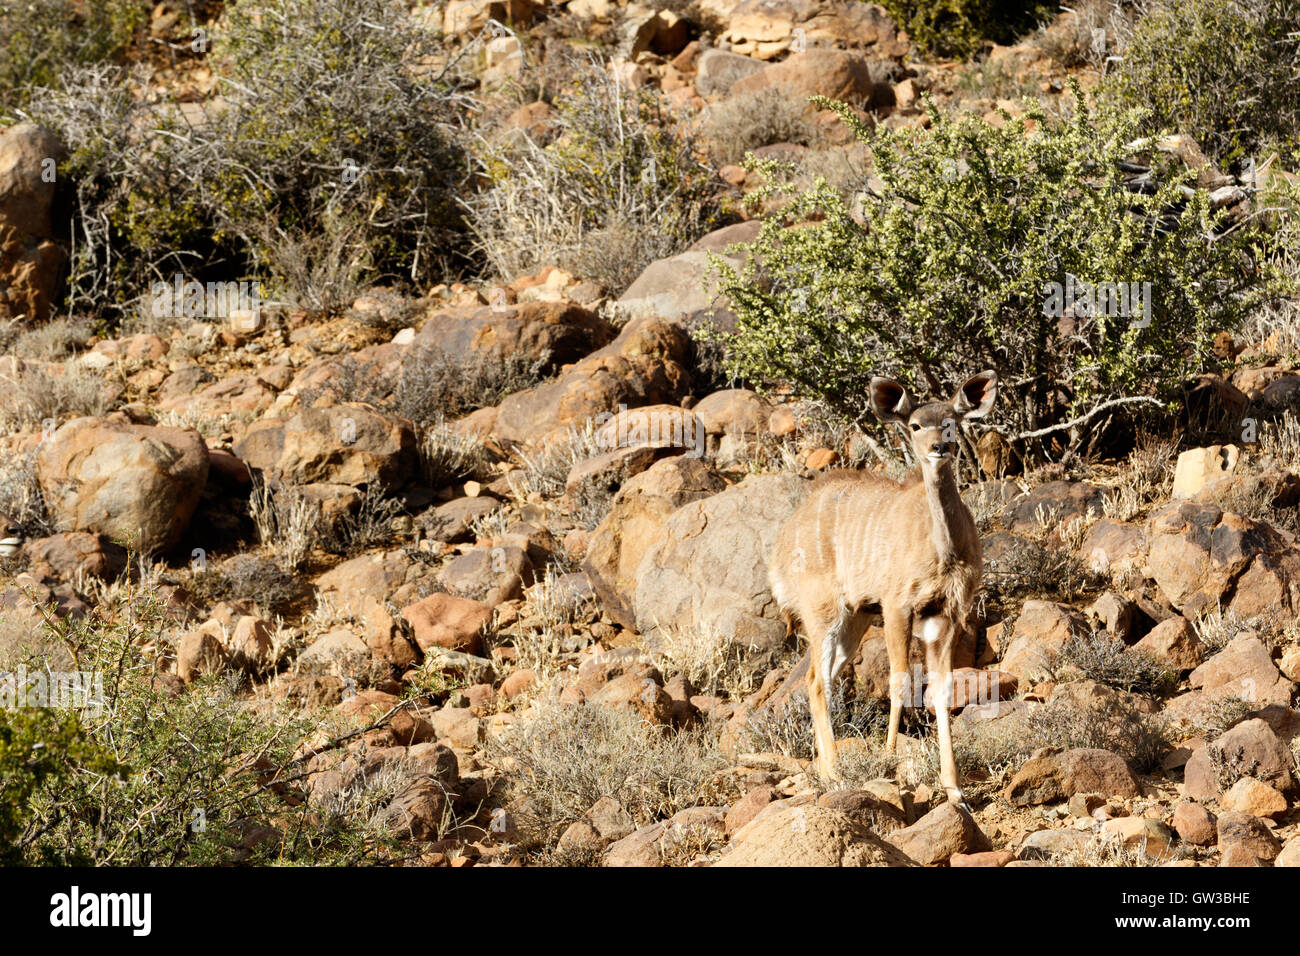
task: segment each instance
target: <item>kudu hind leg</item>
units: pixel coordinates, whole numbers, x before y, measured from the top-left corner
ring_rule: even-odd
[[[909,658],[912,617],[911,612],[894,608],[885,608],[883,612],[886,644],[890,670],[889,686],[890,700],[890,711],[886,747],[886,751],[892,753],[896,751],[902,708],[906,699],[911,699],[909,671]]]
[[[833,692],[835,678],[847,660],[846,641],[849,635],[851,614],[847,609],[840,608],[834,611],[829,621],[810,615],[816,622],[806,624],[809,634],[809,663],[807,681],[809,705],[813,723],[818,771],[823,780],[832,780],[835,775],[836,748],[829,708],[829,695]]]

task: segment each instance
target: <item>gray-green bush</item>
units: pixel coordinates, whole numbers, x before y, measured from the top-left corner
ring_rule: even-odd
[[[214,26],[208,58],[220,83],[221,98],[198,107],[173,102],[168,92],[150,85],[146,76],[103,65],[68,70],[34,93],[25,114],[57,131],[71,152],[60,173],[76,185],[70,305],[125,314],[156,279],[169,281],[178,271],[204,279],[259,278],[272,297],[312,310],[336,311],[348,303],[359,283],[387,277],[419,285],[465,266],[468,247],[455,194],[468,171],[451,133],[457,93],[431,66],[441,52],[441,39],[417,25],[405,10],[384,0],[274,0],[229,4],[220,29]]]
[[[832,104],[873,152],[879,185],[850,201],[820,181],[766,219],[741,268],[716,259],[718,283],[739,317],[734,333],[724,335],[729,372],[752,382],[785,387],[864,417],[870,377],[893,375],[920,394],[947,394],[971,373],[990,366],[1001,372],[999,404],[992,423],[1034,457],[1081,448],[1111,417],[1176,399],[1182,382],[1210,361],[1215,331],[1235,328],[1272,286],[1275,273],[1258,259],[1267,236],[1248,227],[1230,229],[1200,191],[1185,197],[1186,174],[1174,169],[1156,170],[1160,185],[1148,194],[1127,190],[1120,164],[1138,131],[1135,113],[1091,113],[1077,96],[1073,118],[1055,124],[1035,110],[998,128],[971,114],[949,119],[932,108],[929,130],[869,131],[841,104]],[[1052,282],[1063,291],[1069,282],[1148,284],[1149,322],[1133,308],[1129,317],[1050,308]],[[795,192],[774,164],[761,164],[773,191]]]
[[[1166,127],[1193,135],[1216,160],[1235,164],[1247,156],[1277,148],[1291,164],[1300,152],[1300,4],[1285,0],[1160,0],[1137,24],[1116,73],[1108,81],[1105,91],[1123,104],[1141,106],[1149,111],[1147,126],[1152,132]]]

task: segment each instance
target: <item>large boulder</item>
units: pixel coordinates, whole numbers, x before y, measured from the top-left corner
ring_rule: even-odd
[[[820,3],[815,0],[743,0],[726,10],[727,27],[724,37],[735,52],[765,60],[773,59],[792,49],[826,47],[863,49],[880,58],[900,58],[907,55],[909,47],[906,35],[896,25],[881,6],[856,0],[833,4]],[[715,10],[719,0],[704,0],[704,7]]]
[[[763,63],[746,56],[714,48],[710,48],[702,51],[696,62],[697,71],[695,81],[696,90],[702,95],[707,97],[717,94],[725,96],[738,80],[763,69]]]
[[[1221,799],[1224,793],[1221,769],[1230,775],[1249,775],[1283,793],[1291,792],[1296,783],[1294,759],[1289,749],[1264,720],[1254,717],[1233,727],[1205,746],[1196,750],[1188,761],[1184,770],[1186,797],[1202,802]]]
[[[373,486],[391,493],[399,489],[416,475],[418,462],[415,432],[410,422],[359,403],[308,407],[287,420],[275,419],[255,422],[235,446],[236,455],[250,466],[272,478],[300,485],[322,483],[352,486]]]
[[[954,854],[967,854],[991,851],[993,846],[968,811],[949,803],[943,803],[910,826],[895,830],[886,837],[887,841],[899,849],[911,859],[923,865],[934,865],[947,862]]]
[[[1237,637],[1215,655],[1191,672],[1188,683],[1194,690],[1202,692],[1203,699],[1213,700],[1224,697],[1238,697],[1262,705],[1288,705],[1296,688],[1295,684],[1282,675],[1273,661],[1267,647],[1252,633],[1248,632]]]
[[[613,327],[594,312],[576,303],[565,302],[526,302],[515,305],[487,306],[439,311],[426,320],[412,343],[414,347],[433,347],[453,356],[484,355],[499,359],[522,357],[541,364],[544,371],[553,371],[568,363],[575,362],[612,341],[616,335]]]
[[[1300,552],[1271,526],[1237,515],[1225,513],[1213,505],[1190,502],[1174,503],[1151,515],[1146,530],[1150,544],[1145,569],[1172,605],[1189,618],[1222,606],[1246,619],[1274,609],[1300,609]]]
[[[63,425],[41,446],[36,459],[36,475],[47,505],[60,531],[80,531],[101,534],[146,554],[174,547],[185,532],[206,483],[210,459],[201,437],[195,430],[132,424],[114,419],[77,418]]]
[[[1084,615],[1068,605],[1049,601],[1031,600],[1025,602],[1017,619],[1005,652],[999,665],[1000,669],[1020,679],[1034,679],[1048,672],[1056,656],[1072,636],[1086,633],[1088,626]]]
[[[721,255],[737,267],[743,262],[743,255],[726,253],[727,247],[734,243],[749,243],[757,237],[761,224],[757,219],[717,229],[703,237],[682,253],[650,263],[618,299],[618,311],[633,318],[649,316],[676,321],[688,316],[725,306],[708,286],[707,278],[713,268],[709,253]]]
[[[1074,748],[1057,755],[1032,758],[1018,770],[1004,792],[1004,796],[1011,804],[1019,806],[1058,802],[1079,794],[1095,793],[1107,797],[1137,797],[1140,793],[1139,783],[1122,758],[1106,750],[1091,748]]]
[[[55,242],[52,212],[57,184],[54,174],[55,165],[65,154],[65,149],[53,131],[28,123],[21,123],[6,129],[0,129],[0,318],[25,317],[30,320],[43,321],[49,317],[57,300],[68,261],[67,252]]]
[[[797,100],[817,95],[856,104],[869,103],[874,89],[869,61],[861,54],[829,49],[815,49],[793,55],[783,61],[766,66],[763,70],[738,79],[732,86],[732,95],[759,92],[766,89],[778,90]]]
[[[1208,487],[1231,476],[1239,462],[1240,448],[1230,444],[1225,446],[1217,445],[1185,450],[1177,459],[1171,496],[1175,499],[1193,498]]]
[[[695,640],[720,640],[742,651],[756,667],[772,663],[787,634],[768,584],[768,559],[779,529],[808,490],[809,483],[790,474],[752,476],[722,493],[681,507],[663,525],[660,540],[644,555],[635,577],[633,604],[637,627],[652,648],[660,640],[672,640],[683,634],[695,635]]]
[[[633,617],[625,605],[625,598],[635,590],[637,571],[644,556],[660,539],[664,522],[681,506],[721,492],[726,486],[725,481],[703,460],[685,455],[678,455],[658,462],[623,485],[614,499],[610,513],[593,532],[587,548],[585,568],[606,609],[626,626],[633,626]]]
[[[1141,567],[1146,560],[1147,542],[1145,535],[1140,527],[1110,519],[1102,518],[1091,526],[1078,549],[1078,557],[1085,562],[1088,568],[1096,572],[1118,574],[1124,571]]]
[[[371,602],[390,603],[400,608],[413,603],[428,591],[421,591],[422,579],[429,571],[425,562],[413,561],[405,550],[396,549],[379,554],[369,553],[343,562],[318,577],[314,582],[320,598],[328,602],[329,606],[356,618],[364,618]]]
[[[679,402],[690,388],[689,358],[692,344],[684,328],[678,323],[650,317],[630,322],[613,342],[566,369],[557,379],[510,395],[500,405],[492,427],[494,436],[511,443],[540,445],[606,413],[616,412],[620,405],[628,407]]]
[[[843,811],[814,805],[794,806],[772,803],[735,834],[730,848],[715,865],[721,867],[827,867],[908,866],[916,865],[902,851],[883,840],[869,828]]]
[[[1102,516],[1104,491],[1100,487],[1086,483],[1060,480],[1045,483],[1016,498],[1003,509],[999,519],[1008,530],[1019,533],[1034,533],[1044,526],[1054,528],[1091,514],[1095,517]]]
[[[748,389],[724,389],[704,397],[691,409],[705,431],[705,444],[709,452],[717,457],[720,467],[728,467],[741,463],[746,455],[756,449],[762,436],[770,431],[769,425],[772,415],[772,407],[766,400]]]

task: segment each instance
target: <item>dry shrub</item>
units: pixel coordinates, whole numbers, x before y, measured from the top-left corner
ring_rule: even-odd
[[[622,291],[649,262],[676,253],[710,228],[718,213],[719,181],[698,161],[690,133],[679,118],[666,114],[657,98],[622,85],[594,56],[584,56],[572,63],[572,80],[555,100],[557,136],[544,145],[523,134],[501,144],[481,136],[477,149],[481,172],[489,185],[465,200],[481,253],[500,275],[511,278],[554,264]]]
[[[280,566],[287,571],[297,570],[305,563],[311,551],[318,543],[321,515],[319,505],[307,498],[296,486],[255,478],[249,501],[250,514],[257,529],[260,540],[274,551]]]
[[[1170,852],[1159,851],[1152,847],[1153,855],[1148,857],[1143,846],[1129,847],[1119,838],[1098,832],[1082,845],[1052,855],[1051,862],[1054,866],[1075,867],[1149,867],[1153,865],[1153,857],[1158,857],[1159,862],[1170,862],[1186,857],[1186,848],[1181,846]]]
[[[1063,67],[1087,67],[1105,72],[1108,58],[1127,45],[1138,13],[1132,0],[1082,0],[1065,9],[1066,16],[1051,23],[1041,25],[1028,41]]]
[[[418,426],[428,427],[444,420],[458,418],[478,409],[498,404],[506,396],[542,382],[550,357],[532,358],[475,351],[462,355],[454,355],[434,346],[412,346],[405,349],[396,368],[391,372],[348,355],[333,364],[327,381],[318,386],[303,389],[299,396],[301,405],[310,405],[326,394],[336,402],[363,402],[408,419]]]
[[[236,554],[218,565],[196,572],[188,586],[198,600],[210,606],[224,600],[252,600],[264,613],[271,614],[291,603],[304,593],[304,584],[300,578],[279,567],[275,562],[263,556],[252,554]]]
[[[1059,697],[1025,711],[975,723],[969,731],[955,736],[954,746],[959,766],[964,772],[997,782],[1015,771],[1038,750],[1044,747],[1105,749],[1120,756],[1137,772],[1142,773],[1155,769],[1171,745],[1167,721],[1160,715],[1149,715],[1140,710],[1131,695],[1112,690],[1083,705],[1068,697]]]
[[[584,704],[570,707],[549,703],[538,706],[535,718],[522,727],[488,741],[488,760],[509,773],[509,785],[520,800],[516,815],[525,841],[534,848],[554,843],[563,830],[604,796],[617,799],[639,826],[670,816],[683,808],[709,803],[709,788],[716,772],[725,766],[725,760],[712,738],[701,732],[668,730],[645,724],[638,715]]]
[[[378,487],[368,486],[364,491],[355,509],[340,515],[324,529],[320,537],[320,544],[324,549],[333,553],[352,557],[370,548],[390,542],[395,537],[394,523],[406,510],[400,500],[386,497]]]
[[[1074,633],[1049,663],[1049,670],[1056,672],[1068,667],[1075,668],[1088,678],[1123,691],[1145,694],[1166,694],[1177,686],[1177,674],[1150,655],[1126,646],[1124,642],[1104,632]]]
[[[53,533],[54,529],[49,517],[43,494],[35,473],[35,449],[25,455],[17,455],[0,460],[0,513],[19,525],[29,537],[42,536]]]
[[[1064,749],[1093,748],[1107,750],[1120,756],[1137,772],[1144,773],[1155,769],[1171,745],[1165,717],[1144,713],[1129,694],[1113,691],[1082,706],[1069,698],[1059,698],[1029,712],[1026,722],[1028,737],[1026,744],[1036,749],[1043,746],[1058,746]]]
[[[1069,602],[1081,595],[1100,589],[1107,582],[1103,576],[1091,570],[1069,549],[1051,541],[1039,541],[1028,538],[1019,538],[995,561],[986,562],[986,587],[991,599],[1005,599],[1015,597],[1042,597]]]
[[[1237,637],[1249,632],[1253,633],[1259,630],[1259,621],[1254,618],[1245,618],[1230,610],[1217,609],[1206,613],[1192,622],[1196,634],[1211,656],[1219,652]]]
[[[1200,708],[1189,722],[1191,731],[1195,734],[1209,740],[1215,739],[1259,709],[1258,703],[1236,696],[1225,696],[1212,701]]]
[[[545,443],[541,449],[531,454],[523,450],[516,451],[523,468],[510,472],[510,481],[513,489],[521,498],[535,495],[544,498],[558,498],[564,494],[568,475],[575,464],[596,456],[605,450],[596,442],[594,422],[588,421],[580,428],[572,425],[566,433]]]
[[[759,753],[776,753],[800,759],[811,759],[816,754],[811,714],[806,694],[801,689],[777,706],[766,706],[750,714],[745,726],[740,746],[742,750]],[[887,702],[865,697],[848,699],[842,685],[828,699],[833,733],[837,739],[853,737],[863,739],[882,738],[887,723]]]
[[[451,135],[460,96],[447,78],[428,68],[444,54],[442,39],[389,0],[268,0],[254,4],[226,4],[206,61],[220,84],[220,107],[182,109],[173,89],[155,82],[141,66],[135,74],[100,64],[61,71],[28,99],[30,118],[54,129],[70,151],[58,174],[75,183],[72,217],[78,240],[70,277],[70,301],[114,322],[131,313],[152,282],[195,271],[207,278],[261,278],[274,298],[306,308],[336,309],[346,304],[359,281],[389,278],[422,285],[465,266],[469,250],[456,199],[469,170]]]
[[[5,350],[18,357],[48,362],[57,361],[85,348],[93,333],[92,323],[84,317],[58,317],[42,324],[21,331]]]
[[[562,571],[551,563],[535,584],[527,589],[524,619],[510,638],[517,651],[517,662],[520,667],[532,669],[543,686],[552,681],[568,666],[574,654],[588,643],[587,637],[580,632],[580,625],[590,620],[596,609],[590,596],[561,579]],[[502,516],[499,523],[503,527],[506,521]]]
[[[734,94],[722,102],[708,108],[703,135],[716,162],[720,165],[739,163],[748,152],[761,147],[781,143],[789,143],[809,146],[815,141],[817,129],[810,119],[811,109],[803,99],[790,95],[786,89],[766,88],[757,91]]]
[[[462,432],[443,421],[439,420],[420,430],[419,454],[422,474],[431,487],[442,488],[458,480],[484,477],[490,473],[491,459],[481,440],[473,435]]]
[[[701,694],[721,696],[739,701],[753,692],[758,675],[746,660],[750,649],[739,644],[729,635],[709,625],[702,632],[668,627],[659,627],[654,652],[655,663],[666,677],[681,675]]]
[[[16,371],[6,362],[0,373],[0,430],[28,430],[56,426],[71,418],[85,416],[100,417],[114,406],[113,390],[101,374],[81,365],[70,362],[57,374],[54,367],[26,364]]]

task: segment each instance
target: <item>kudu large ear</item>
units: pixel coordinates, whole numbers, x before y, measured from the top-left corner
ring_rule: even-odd
[[[871,379],[869,396],[872,409],[882,421],[907,422],[914,407],[913,402],[905,387],[893,380],[882,377],[875,377]]]
[[[980,418],[985,416],[991,409],[996,399],[997,389],[997,373],[992,370],[987,370],[972,377],[956,392],[952,401],[953,409],[964,418]]]

